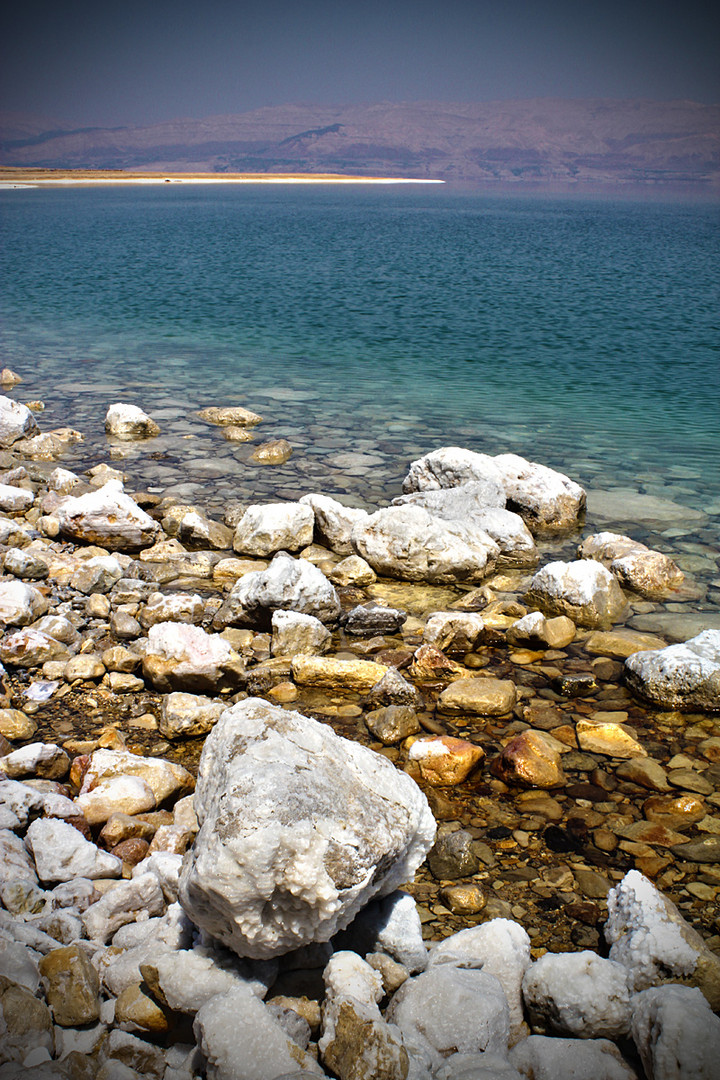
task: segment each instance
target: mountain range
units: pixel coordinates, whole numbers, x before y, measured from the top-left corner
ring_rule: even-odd
[[[0,114],[0,160],[3,165],[60,169],[115,169],[141,171],[280,172],[402,176],[465,182],[676,186],[715,191],[720,185],[720,106],[687,101],[530,99],[479,103],[388,103],[342,106],[285,105],[202,119],[178,119],[146,126],[68,128],[44,119]]]

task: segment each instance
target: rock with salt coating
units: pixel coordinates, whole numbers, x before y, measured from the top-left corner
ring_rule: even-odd
[[[430,967],[423,973],[407,980],[395,994],[386,1013],[386,1020],[400,1028],[408,1054],[434,1073],[442,1064],[444,1058],[453,1052],[475,1053],[483,1051],[507,1056],[509,1032],[508,1004],[499,981],[493,976],[481,970],[461,968],[444,964]]]
[[[0,642],[0,661],[6,665],[24,668],[33,668],[54,660],[67,660],[70,655],[69,649],[50,635],[30,627],[25,627],[5,636]]]
[[[240,955],[269,959],[313,941],[325,941],[347,925],[372,897],[386,894],[411,877],[432,845],[436,827],[427,803],[418,787],[383,758],[364,747],[337,737],[328,726],[252,697],[225,711],[203,747],[194,805],[201,828],[183,867],[179,900],[194,922]]]
[[[35,496],[33,492],[28,490],[11,485],[0,483],[0,509],[4,512],[19,512],[27,509],[33,504]]]
[[[565,615],[577,625],[590,628],[607,628],[622,617],[627,608],[625,597],[615,577],[601,564],[588,559],[569,563],[559,562],[548,563],[534,575],[524,599],[526,603],[536,606],[546,615]]]
[[[495,1054],[461,1054],[457,1053],[447,1058],[444,1065],[435,1073],[435,1080],[523,1080],[522,1076],[505,1058]]]
[[[194,1014],[213,997],[226,994],[236,988],[247,989],[259,997],[263,997],[268,988],[252,978],[250,967],[242,964],[226,952],[201,947],[190,950],[186,949],[159,953],[148,964],[142,964],[140,970],[144,980],[161,1002],[176,1011]]]
[[[22,839],[8,829],[2,828],[0,832],[0,888],[5,882],[26,881],[37,884],[37,877],[34,861],[30,856]]]
[[[646,1073],[655,1080],[716,1080],[720,1058],[720,1020],[712,1011],[703,995],[696,989],[673,984],[645,990],[631,998],[632,1018],[632,1034]]]
[[[577,953],[545,954],[527,970],[523,980],[523,994],[533,1028],[543,1030],[548,1026],[557,1032],[582,1038],[601,1038],[618,1039],[628,1033],[630,1022],[630,995],[627,982],[627,971],[621,964],[605,959],[590,951],[584,951]]]
[[[147,873],[131,880],[121,882],[88,908],[82,916],[82,926],[88,938],[104,943],[121,927],[137,921],[140,916],[145,917],[163,914],[166,906],[162,890],[155,875]]]
[[[204,696],[178,692],[164,696],[161,708],[161,714],[158,724],[160,733],[167,738],[193,737],[208,734],[225,708],[223,703]]]
[[[31,436],[38,432],[38,426],[30,410],[25,406],[1,394],[0,399],[0,446],[7,447],[24,437]]]
[[[686,642],[655,650],[636,652],[625,660],[626,681],[632,690],[663,708],[699,711],[720,711],[720,630],[705,630]]]
[[[26,836],[26,845],[33,855],[39,879],[44,882],[66,882],[78,877],[93,879],[111,877],[119,877],[122,872],[122,860],[100,849],[67,822],[52,818],[40,818],[31,823]]]
[[[423,642],[434,646],[446,653],[467,653],[474,649],[485,628],[483,619],[479,614],[458,612],[438,612],[431,615],[425,626],[423,634]]]
[[[237,526],[233,538],[233,549],[240,554],[256,556],[266,556],[281,551],[297,551],[313,543],[314,515],[311,507],[298,502],[257,504],[249,506]]]
[[[162,622],[169,622],[190,623],[196,625],[202,621],[204,614],[204,603],[201,597],[197,594],[174,593],[167,595],[160,593],[153,593],[148,596],[146,604],[142,607],[138,615],[139,622],[145,629]]]
[[[508,1001],[511,1041],[515,1041],[521,1034],[523,1022],[523,1006],[521,988],[524,975],[530,964],[530,938],[520,924],[506,919],[498,918],[458,932],[431,947],[428,960],[429,965],[448,964],[463,968],[474,968],[482,970],[498,979]]]
[[[70,760],[66,752],[54,743],[31,743],[0,757],[0,775],[4,774],[11,779],[27,777],[54,780],[62,779],[67,775],[70,765]]]
[[[554,618],[548,619],[539,611],[533,611],[524,616],[507,629],[506,639],[510,645],[531,648],[551,648],[560,649],[571,643],[575,636],[576,629],[572,620],[566,616],[558,616]]]
[[[123,440],[132,440],[148,438],[158,435],[160,431],[159,426],[140,407],[130,404],[116,403],[108,407],[105,419],[105,430],[107,434]]]
[[[668,556],[624,535],[606,532],[589,536],[578,548],[578,557],[591,558],[601,562],[617,576],[622,586],[651,599],[661,599],[670,596],[683,582],[684,576],[681,570]]]
[[[321,1077],[325,1075],[313,1058],[288,1036],[271,1011],[247,988],[236,988],[221,996],[216,996],[201,1007],[195,1018],[194,1029],[198,1045],[207,1059],[206,1074],[207,1080],[276,1080],[286,1074],[300,1074],[309,1077]]]
[[[622,964],[628,971],[628,984],[631,990],[640,991],[667,981],[682,982],[700,989],[714,1010],[720,1008],[720,958],[710,950],[697,932],[685,921],[675,905],[638,871],[632,869],[608,895],[608,919],[603,932],[610,947],[609,958]]]
[[[434,786],[451,786],[462,782],[484,757],[484,750],[479,746],[464,740],[449,736],[432,736],[416,740],[410,748],[409,755],[410,760],[418,762],[423,780]]]
[[[157,803],[154,792],[146,780],[138,776],[118,775],[99,780],[91,790],[82,793],[77,797],[76,805],[90,825],[97,825],[108,821],[111,816],[117,813],[132,815],[155,810]]]
[[[200,627],[184,623],[164,622],[150,627],[146,649],[143,658],[143,675],[154,687],[162,692],[183,691],[194,693],[212,693],[226,687],[236,687],[244,681],[244,666],[239,656],[225,639],[216,634],[209,634]]]
[[[61,534],[66,537],[98,544],[111,550],[137,550],[151,545],[157,540],[160,532],[160,525],[139,507],[132,498],[125,493],[121,480],[110,480],[99,489],[77,497],[66,496],[55,511]]]
[[[295,559],[281,551],[274,558],[266,570],[250,572],[242,576],[233,587],[226,601],[216,614],[215,625],[222,627],[232,625],[255,625],[269,629],[272,613],[279,609],[296,611],[314,616],[324,623],[331,624],[337,621],[341,609],[336,590],[319,568],[303,558]]]
[[[372,901],[360,911],[349,927],[333,939],[333,946],[339,950],[350,950],[361,955],[381,951],[391,957],[411,973],[422,971],[427,965],[427,949],[422,938],[422,926],[415,902],[408,893],[398,891]]]
[[[355,953],[340,951],[332,956],[323,973],[326,993],[323,1009],[323,1033],[318,1045],[324,1065],[342,1080],[406,1080],[408,1073],[408,1057],[399,1031],[383,1019],[377,1004],[384,995],[381,975]]]
[[[623,1058],[618,1048],[608,1039],[567,1039],[533,1035],[519,1043],[510,1051],[509,1061],[527,1080],[637,1080],[637,1075]]]
[[[50,600],[33,586],[17,580],[0,581],[0,624],[20,627],[25,626],[37,620],[47,612],[50,606]]]
[[[458,582],[478,583],[493,570],[499,553],[499,547],[489,535],[472,523],[454,519],[445,521],[419,506],[402,505],[387,507],[369,516],[367,521],[356,524],[352,532],[352,541],[356,550],[378,574],[409,581],[420,581],[438,584],[450,584]]]
[[[290,611],[276,610],[271,617],[272,631],[271,651],[273,656],[294,656],[299,654],[314,655],[323,653],[330,647],[331,633],[320,620],[311,615]]]
[[[99,782],[115,777],[138,777],[146,782],[152,791],[158,805],[168,798],[186,794],[193,788],[193,777],[183,766],[165,759],[148,757],[121,750],[113,750],[101,748],[93,752],[90,758],[89,765],[84,775],[80,795],[93,791]]]
[[[310,506],[314,513],[315,524],[314,533],[315,542],[324,545],[337,554],[350,556],[356,553],[351,538],[352,529],[356,524],[366,521],[369,515],[365,510],[349,507],[326,495],[310,493],[301,497],[300,502]]]

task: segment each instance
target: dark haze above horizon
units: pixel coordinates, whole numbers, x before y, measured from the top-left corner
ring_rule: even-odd
[[[443,5],[427,0],[364,1],[348,6],[323,0],[266,0],[261,4],[232,0],[207,0],[203,6],[183,0],[129,0],[101,5],[84,0],[69,0],[64,4],[15,5],[3,15],[0,54],[0,107],[3,111],[48,117],[67,126],[141,125],[177,118],[241,112],[287,103],[346,104],[385,101],[481,101],[534,97],[687,99],[707,103],[720,101],[718,10],[708,3],[659,0],[654,4],[614,0],[592,6],[567,0],[447,0]]]

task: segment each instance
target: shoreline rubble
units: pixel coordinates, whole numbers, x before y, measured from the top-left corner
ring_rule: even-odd
[[[666,1080],[681,1074],[711,1080],[720,1042],[720,886],[720,631],[706,628],[681,645],[623,625],[634,604],[692,602],[693,586],[668,555],[613,532],[585,536],[568,562],[568,538],[581,530],[587,493],[571,479],[538,463],[447,447],[413,461],[396,504],[367,513],[322,492],[230,509],[224,523],[161,493],[128,492],[122,475],[105,464],[80,475],[56,465],[73,433],[41,432],[31,410],[0,396],[0,602],[2,681],[0,765],[0,1079],[239,1080],[335,1076],[342,1080],[516,1080],[523,1077]],[[158,427],[144,412],[117,404],[107,413],[110,438],[151,439]],[[210,409],[215,424],[261,421],[250,410]],[[18,394],[21,380],[8,370],[2,385]],[[38,439],[53,452],[38,460]]]

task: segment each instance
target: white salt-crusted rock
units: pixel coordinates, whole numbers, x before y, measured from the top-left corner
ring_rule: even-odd
[[[38,882],[34,861],[31,857],[22,839],[9,829],[3,828],[0,831],[0,888],[5,882],[16,881],[28,881],[34,884]]]
[[[9,779],[29,778],[52,779],[61,779],[66,776],[70,765],[70,758],[63,749],[54,743],[33,742],[14,750],[0,758],[0,774],[4,773]]]
[[[207,734],[212,728],[226,707],[221,701],[217,701],[205,696],[186,693],[178,691],[165,696],[162,701],[161,714],[158,724],[160,733],[167,738],[192,737]]]
[[[40,983],[40,976],[36,953],[18,942],[5,940],[0,936],[0,975],[26,988],[33,994],[37,993]],[[2,1027],[0,1023],[0,1033],[2,1033]]]
[[[107,434],[117,438],[129,440],[142,439],[158,435],[160,431],[158,424],[154,421],[139,407],[131,404],[121,403],[116,403],[109,406],[105,419],[105,430]]]
[[[84,775],[80,795],[91,792],[100,781],[120,776],[127,777],[139,777],[149,785],[158,804],[172,796],[184,794],[193,789],[193,777],[182,765],[162,758],[147,757],[124,750],[113,750],[101,748],[91,753],[89,765]]]
[[[142,917],[163,914],[166,906],[162,891],[156,877],[148,873],[128,881],[121,882],[88,908],[81,918],[84,930],[89,939],[104,943],[121,927]]]
[[[443,964],[433,966],[403,983],[394,996],[386,1012],[386,1020],[400,1028],[408,1053],[422,1065],[434,1072],[442,1065],[443,1059],[453,1052],[474,1053],[482,1051],[507,1056],[509,1021],[508,1005],[500,983],[495,977],[483,971]]]
[[[290,610],[312,615],[327,624],[335,624],[340,614],[340,603],[335,589],[319,568],[302,558],[295,559],[281,551],[274,558],[266,570],[251,572],[242,576],[233,587],[226,602],[218,612],[215,621],[217,625],[259,625],[269,627],[272,613],[277,610]]]
[[[312,507],[298,502],[257,504],[249,506],[237,526],[233,538],[233,549],[240,554],[256,556],[266,556],[281,551],[297,551],[312,543],[315,519]]]
[[[271,621],[272,629],[271,654],[275,656],[317,655],[327,651],[331,642],[331,633],[318,618],[299,612],[278,610],[273,612]]]
[[[524,601],[538,607],[546,615],[566,615],[577,625],[591,628],[606,627],[619,620],[627,609],[627,602],[614,575],[601,564],[590,560],[581,560],[570,563],[560,562],[548,563],[533,576]]]
[[[619,1050],[611,1041],[604,1039],[568,1039],[533,1035],[519,1043],[510,1051],[509,1058],[511,1064],[528,1080],[637,1080],[637,1074],[623,1058]]]
[[[423,642],[434,646],[446,653],[465,653],[473,651],[485,628],[484,620],[478,613],[448,612],[436,612],[428,619],[423,632]]]
[[[578,557],[595,559],[601,562],[616,575],[622,586],[651,599],[660,599],[670,596],[683,582],[685,576],[670,557],[624,535],[608,532],[602,532],[586,538],[578,548]]]
[[[62,536],[99,544],[112,550],[135,550],[149,546],[157,540],[160,532],[160,525],[139,507],[131,497],[124,492],[122,481],[110,480],[99,489],[77,497],[68,496],[60,503],[55,512]]]
[[[252,977],[251,968],[230,954],[209,948],[199,947],[156,954],[151,962],[142,965],[141,975],[152,988],[158,988],[165,1003],[172,1009],[183,1013],[194,1014],[205,1004],[218,994],[224,995],[236,988],[248,990],[262,999],[267,991],[267,986]]]
[[[139,610],[138,621],[146,629],[159,623],[168,622],[190,623],[196,625],[202,621],[205,609],[204,600],[197,594],[175,593],[168,594],[158,593],[153,593],[148,596],[146,604]]]
[[[523,1080],[522,1076],[510,1063],[507,1059],[499,1055],[491,1053],[473,1054],[461,1054],[457,1053],[450,1056],[435,1074],[435,1080]]]
[[[181,854],[169,851],[154,851],[134,867],[132,873],[133,879],[150,873],[157,879],[166,902],[174,904],[178,901],[179,881],[183,858]]]
[[[44,796],[24,783],[4,777],[0,774],[0,829],[10,829],[15,830],[25,828],[31,819],[37,817],[42,813],[44,805]]]
[[[200,627],[184,623],[166,622],[151,626],[142,663],[144,676],[154,687],[162,692],[182,691],[202,693],[216,692],[226,686],[235,686],[242,681],[244,670],[240,657],[232,648],[228,641],[216,634],[209,634]]]
[[[399,1031],[383,1019],[377,1004],[384,995],[382,977],[354,952],[337,952],[330,960],[323,973],[326,995],[323,1005],[323,1033],[318,1045],[323,1063],[343,1080],[383,1077],[402,1079],[408,1072],[408,1057]]]
[[[0,624],[19,627],[26,626],[40,618],[47,612],[50,606],[50,600],[33,586],[18,580],[5,580],[0,582]]]
[[[27,509],[33,504],[35,496],[33,492],[26,489],[6,484],[0,483],[0,510],[4,512],[19,512]]]
[[[24,668],[34,668],[53,660],[67,660],[70,655],[69,648],[49,635],[31,627],[24,627],[11,634],[5,635],[0,642],[0,661],[6,665]]]
[[[627,968],[629,988],[638,992],[668,980],[685,982],[702,990],[713,1008],[720,1008],[720,959],[710,950],[697,932],[685,921],[675,905],[638,871],[632,869],[608,895],[608,919],[603,933],[610,946],[609,958]]]
[[[698,990],[676,984],[644,990],[631,998],[632,1018],[632,1034],[646,1073],[653,1080],[716,1080],[720,1060],[720,1019],[712,1011],[707,1001]]]
[[[123,569],[118,560],[113,556],[97,556],[83,561],[70,579],[70,587],[87,595],[91,593],[107,593],[122,576]]]
[[[487,507],[505,507],[506,499],[502,473],[492,457],[457,447],[444,447],[433,451],[412,462],[402,487],[405,493],[455,487],[471,483],[477,485],[478,497],[483,490],[482,500]]]
[[[346,926],[373,896],[386,894],[411,877],[434,841],[435,823],[420,789],[384,759],[361,746],[337,737],[328,726],[252,697],[228,709],[208,737],[202,753],[194,805],[201,828],[182,871],[180,900],[195,923],[239,954],[266,959],[313,941],[324,941]]]
[[[498,502],[487,503],[488,498],[495,498],[494,490],[488,490],[488,485],[472,482],[456,487],[412,492],[393,500],[393,505],[411,504],[423,507],[435,516],[448,520],[470,521],[494,540],[499,548],[498,564],[505,567],[534,565],[538,558],[538,551],[531,533],[520,515],[504,508],[504,494],[497,493]]]
[[[543,1029],[549,1027],[557,1032],[582,1038],[603,1038],[616,1039],[628,1033],[630,1021],[630,995],[627,982],[627,969],[620,964],[603,958],[589,950],[577,953],[545,954],[527,970],[523,980],[523,994],[533,1027]]]
[[[76,798],[76,805],[90,825],[97,825],[106,822],[113,813],[136,814],[151,811],[156,808],[157,802],[153,790],[144,778],[127,775],[109,777],[98,781],[92,789],[82,793]]]
[[[313,1058],[290,1039],[273,1014],[249,989],[236,988],[223,995],[212,998],[197,1012],[194,1027],[197,1042],[207,1060],[206,1075],[208,1080],[277,1080],[284,1075],[300,1073],[309,1077],[323,1077],[324,1073]]]
[[[355,551],[351,539],[352,528],[358,523],[366,521],[369,515],[365,510],[346,506],[329,496],[314,493],[310,493],[301,497],[300,502],[313,508],[315,523],[314,538],[317,543],[324,545],[337,554],[342,555],[352,555]]]
[[[625,660],[626,680],[631,689],[663,708],[720,711],[720,630],[706,630],[684,643],[671,645],[663,649],[636,652]]]
[[[530,964],[530,938],[520,924],[506,919],[498,918],[458,932],[431,947],[427,963],[432,967],[443,963],[463,968],[476,968],[494,976],[500,982],[508,1002],[511,1039],[515,1040],[520,1034],[523,1022],[523,1006],[521,988],[524,975]]]
[[[404,580],[436,583],[479,582],[492,571],[499,555],[499,547],[489,535],[471,522],[441,519],[419,506],[402,505],[387,507],[369,516],[366,521],[356,524],[352,532],[352,541],[356,550],[378,574]]]
[[[78,877],[93,879],[121,876],[122,871],[122,860],[99,848],[68,823],[59,819],[43,818],[30,823],[26,836],[26,845],[34,857],[38,878],[44,882],[66,882]]]
[[[7,447],[24,437],[31,436],[38,432],[38,427],[31,411],[26,406],[0,394],[0,446]]]
[[[425,969],[428,961],[428,953],[422,935],[422,926],[415,901],[407,892],[395,891],[389,895],[372,901],[360,911],[348,928],[334,938],[334,946],[341,950],[351,950],[361,955],[381,951],[405,967],[411,973],[416,973]]]

